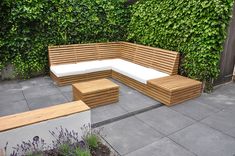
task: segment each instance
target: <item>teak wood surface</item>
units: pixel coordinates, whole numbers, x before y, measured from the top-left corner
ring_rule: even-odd
[[[168,91],[172,93],[172,92],[177,91],[183,90],[191,86],[194,86],[201,85],[201,82],[188,78],[179,75],[175,75],[173,76],[169,76],[161,78],[150,80],[147,82],[150,84]]]
[[[97,79],[99,80],[94,80],[85,82],[77,83],[73,84],[73,87],[77,88],[82,94],[87,94],[95,92],[99,92],[105,90],[112,90],[114,88],[119,88],[119,86],[111,81],[107,79]]]
[[[146,46],[141,45],[132,43],[124,42],[110,42],[106,43],[101,43],[79,44],[66,45],[54,46],[48,46],[49,62],[50,66],[61,64],[75,63],[83,61],[96,60],[106,59],[119,58],[124,59],[129,61],[143,66],[152,68],[166,73],[170,75],[174,75],[178,73],[179,59],[179,53],[177,52]]]
[[[74,100],[81,100],[85,102],[88,106],[92,108],[103,105],[111,103],[117,102],[119,97],[119,86],[107,79],[100,79],[96,80],[77,83],[72,85],[73,90],[73,94]]]
[[[48,47],[49,55],[49,61],[51,66],[59,64],[70,63],[93,60],[116,58],[120,58],[143,66],[155,69],[162,72],[166,73],[170,75],[164,83],[166,86],[157,86],[152,82],[156,81],[156,83],[162,83],[162,82],[155,80],[147,84],[141,83],[120,73],[111,70],[107,71],[94,72],[85,74],[75,75],[63,77],[56,77],[51,71],[50,74],[52,79],[59,85],[66,85],[85,81],[111,77],[118,80],[131,87],[169,106],[175,104],[182,102],[186,100],[191,99],[200,95],[201,91],[201,82],[193,80],[187,79],[182,79],[179,77],[170,77],[178,74],[178,70],[179,62],[179,53],[177,52],[161,49],[153,47],[145,46],[137,44],[125,42],[110,42],[108,43],[75,44],[73,45],[51,46]],[[198,83],[198,85],[187,85],[192,82]],[[76,94],[75,99],[79,99],[78,94]],[[166,83],[166,81],[172,81],[172,83]],[[64,59],[68,56],[68,60]]]
[[[195,97],[200,96],[201,92],[202,83],[198,81],[191,79],[178,75],[172,75],[174,76],[169,76],[161,78],[150,80],[148,81],[148,85],[154,93],[155,91],[156,93],[156,98],[165,104],[170,106],[171,105],[177,104],[187,100],[191,99]]]
[[[0,132],[16,128],[33,124],[57,118],[62,117],[81,112],[86,111],[90,109],[83,101],[76,101],[68,103],[67,103],[40,109],[30,111],[12,115],[1,117],[0,118]]]

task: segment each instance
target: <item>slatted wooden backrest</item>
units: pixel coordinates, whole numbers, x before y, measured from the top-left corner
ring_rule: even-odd
[[[76,63],[77,61],[76,55],[74,51],[74,45],[62,45],[58,46],[49,46],[48,49],[49,61],[50,65],[64,64],[71,63]]]
[[[96,45],[96,49],[98,53],[98,59],[106,59],[119,58],[121,53],[120,50],[120,43],[118,42],[110,42],[106,43],[97,43]]]
[[[126,42],[121,42],[121,58],[128,61],[133,61],[134,59],[134,57],[137,46],[134,44]]]
[[[152,64],[152,68],[155,68],[159,70],[160,71],[162,71],[171,75],[175,75],[178,74],[179,60],[179,54],[180,53],[171,51],[155,48],[156,49],[153,54]]]
[[[124,42],[110,42],[108,43],[100,43],[82,44],[78,44],[58,46],[48,46],[49,53],[49,57],[50,65],[73,63],[84,61],[94,60],[98,59],[102,59],[121,58],[143,66],[155,69],[169,74],[174,75],[178,73],[179,57],[179,52],[170,51],[152,47],[140,45],[132,43]]]
[[[125,54],[127,50],[125,50],[126,45],[128,45],[129,48],[131,44],[132,44],[132,49],[134,52],[135,53],[130,56],[134,58],[133,59],[132,62],[140,65],[158,70],[166,73],[172,75],[174,75],[178,73],[179,58],[179,54],[178,52],[170,51],[152,47],[135,44],[131,43],[122,42],[124,48],[122,51],[122,58],[124,59],[127,54],[128,56],[128,52]]]
[[[96,48],[96,44],[94,43],[90,43],[92,44],[78,44],[74,45],[74,50],[77,58],[77,62],[85,61],[94,60],[98,59],[98,54]]]

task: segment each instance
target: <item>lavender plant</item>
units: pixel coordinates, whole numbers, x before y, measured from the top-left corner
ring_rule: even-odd
[[[44,139],[40,138],[39,136],[35,136],[32,140],[33,141],[29,140],[27,142],[23,141],[21,144],[17,144],[17,146],[12,148],[15,150],[9,155],[12,156],[91,156],[91,152],[90,151],[97,148],[100,142],[100,137],[102,137],[101,133],[102,129],[98,129],[92,130],[90,125],[85,125],[81,128],[82,130],[82,140],[78,132],[72,131],[74,130],[70,131],[68,129],[60,127],[58,129],[57,127],[55,131],[49,131],[49,132],[52,136],[54,138],[52,142],[51,146],[46,144]],[[7,150],[7,142],[5,149],[6,152]]]
[[[34,136],[36,137],[33,137],[32,141],[30,140],[26,141],[28,142],[23,141],[22,144],[17,144],[17,146],[12,148],[14,149],[13,153],[10,154],[10,156],[27,156],[25,155],[30,156],[41,156],[45,155],[43,153],[49,149],[50,149],[50,147],[46,145],[45,141],[43,140],[45,139],[40,139],[39,136]],[[8,147],[5,147],[5,152],[7,148]]]

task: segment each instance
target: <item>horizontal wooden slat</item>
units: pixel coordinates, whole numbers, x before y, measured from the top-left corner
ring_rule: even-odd
[[[1,117],[0,118],[0,132],[16,128],[33,124],[61,117],[66,116],[77,113],[89,110],[90,108],[82,101],[75,101],[69,103],[63,104],[45,108],[35,110],[21,113],[7,116]]]
[[[175,76],[170,76],[156,79],[150,80],[147,82],[153,86],[160,87],[163,89],[166,89],[172,91],[178,91],[176,90],[187,88],[189,86],[201,85],[201,83],[202,82],[198,81],[181,76],[177,75],[173,75]]]
[[[111,81],[107,79],[97,79],[99,80],[95,80],[84,82],[73,84],[73,87],[78,88],[79,88],[78,90],[83,94],[89,94],[87,93],[97,92],[114,89],[120,87]]]
[[[120,56],[120,44],[118,43],[99,43],[101,44],[97,44],[96,47],[98,54],[98,59],[106,59],[119,58]]]
[[[106,78],[111,77],[111,70],[107,70],[105,71],[93,72],[85,74],[76,75],[61,77],[57,77],[51,72],[50,71],[50,76],[57,84],[57,85],[61,86],[75,83],[80,82],[92,80],[103,78]]]
[[[173,75],[175,76],[170,76],[156,79],[150,80],[147,83],[147,85],[149,89],[150,94],[151,94],[161,101],[168,105],[173,105],[184,101],[195,97],[199,96],[201,92],[201,87],[202,83],[198,81],[194,80],[184,77],[177,75]],[[154,95],[153,92],[157,92],[158,93]]]
[[[114,102],[118,101],[119,93],[119,86],[107,79],[100,79],[96,80],[78,83],[72,85],[74,99],[77,100],[81,100],[85,102],[88,106],[92,108],[95,107],[113,102]]]
[[[121,58],[138,64],[143,66],[152,68],[170,74],[170,75],[177,74],[178,70],[179,60],[179,53],[171,51],[152,47],[146,46],[125,42],[109,42],[107,43],[102,43],[80,44],[67,45],[57,46],[51,46],[48,48],[49,52],[49,60],[51,65],[61,64],[74,63],[78,62],[85,61],[100,59],[104,59]]]
[[[137,64],[147,67],[152,68],[170,75],[175,75],[178,73],[179,59],[179,53],[172,51],[131,43],[125,42],[110,42],[108,43],[77,44],[65,46],[53,46],[49,48],[49,53],[53,53],[51,58],[49,56],[50,62],[56,64],[63,63],[74,62],[74,54],[76,59],[76,62],[92,60],[101,59],[119,58],[130,61]],[[183,83],[180,79],[174,78],[170,81],[179,85],[174,86],[169,82],[170,87],[168,88],[164,85],[156,87],[155,84],[144,84],[130,78],[119,73],[112,71],[112,77],[130,86],[155,99],[157,99],[166,104],[176,103],[185,99],[192,97],[198,96],[200,88],[201,88],[200,84],[188,86]],[[65,84],[90,80],[95,79],[103,78],[111,76],[111,71],[101,72],[64,77],[59,78],[52,74],[50,75],[55,81],[61,85]],[[88,94],[87,97],[94,97]],[[65,60],[68,56],[69,61]],[[188,92],[186,93],[183,95],[184,92]]]
[[[92,60],[96,60],[98,57],[97,51],[96,49],[96,45],[94,44],[86,45],[80,44],[82,45],[78,45],[74,47],[74,50],[77,58],[77,62],[86,61]]]
[[[123,43],[121,45],[121,58],[129,61],[133,61],[136,50],[136,46],[131,44],[131,45]]]

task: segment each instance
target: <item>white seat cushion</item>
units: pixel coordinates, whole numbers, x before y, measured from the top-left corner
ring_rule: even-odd
[[[162,77],[169,76],[168,74],[149,68],[138,65],[131,62],[126,61],[124,62],[120,63],[113,66],[113,70],[131,78],[145,84],[147,84],[147,81],[153,79]]]
[[[153,69],[141,66],[131,62],[120,59],[108,59],[106,60],[99,60],[91,61],[81,62],[74,64],[68,64],[52,66],[50,68],[53,73],[58,77],[62,77],[67,76],[82,74],[94,72],[108,70],[113,70],[140,82],[146,84],[148,80],[167,76],[169,75],[164,73]]]
[[[104,66],[112,68],[114,65],[119,63],[120,62],[125,61],[121,59],[106,59],[104,60],[99,60],[100,63]]]
[[[85,72],[83,69],[79,68],[78,68],[77,64],[62,64],[64,65],[59,65],[51,66],[50,68],[51,72],[53,72],[57,77],[61,77],[73,75],[81,74]]]
[[[111,70],[112,68],[112,66],[104,62],[98,60],[96,61],[91,61],[81,62],[77,63],[77,65],[78,67],[83,69],[85,72],[86,73],[95,72],[107,70]]]
[[[75,64],[67,64],[52,66],[50,68],[53,73],[58,77],[61,77],[75,75],[88,73],[102,71],[107,70],[111,70],[112,68],[112,63],[114,63],[116,59],[111,59],[113,60],[106,60],[98,61],[100,60],[91,61],[79,62]]]
[[[68,64],[52,66],[50,68],[53,73],[58,77],[61,77],[75,75],[84,74],[92,72],[101,71],[111,69],[111,67],[107,67],[100,63],[99,61],[95,60],[96,61],[91,61],[81,62],[74,64]]]

